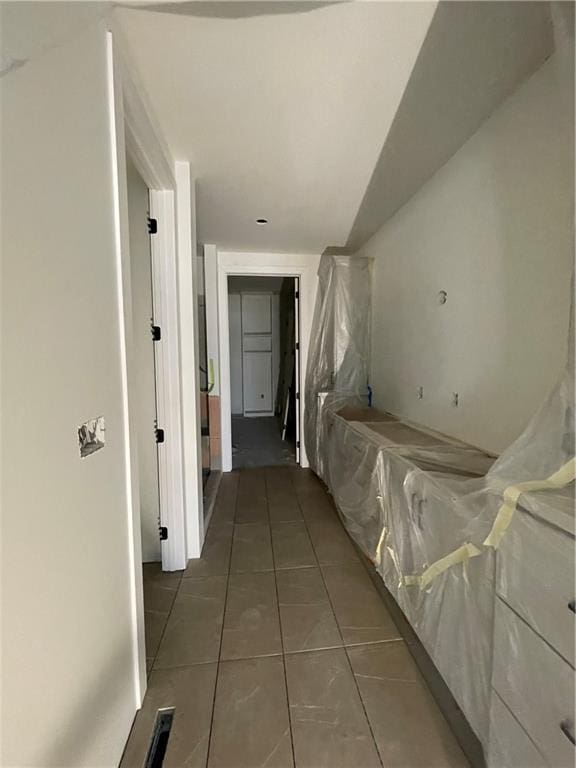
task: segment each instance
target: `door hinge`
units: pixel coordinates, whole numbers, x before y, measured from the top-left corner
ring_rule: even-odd
[[[296,392],[295,397],[297,401],[300,400],[300,393],[298,392]]]
[[[300,446],[300,441],[297,441],[296,444],[296,448],[298,448],[299,450]]]
[[[168,539],[168,530],[166,526],[159,526],[159,537],[161,541],[164,541]]]
[[[295,350],[298,351],[300,350],[300,345],[298,341],[295,345]]]
[[[157,342],[161,340],[161,327],[153,324],[151,326],[151,332],[153,341]]]
[[[158,228],[158,223],[156,218],[154,218],[148,217],[147,222],[148,220],[148,230],[149,234],[157,234]]]
[[[155,431],[156,441],[159,445],[159,443],[164,443],[165,437],[164,429],[158,428],[156,426]]]
[[[296,291],[295,294],[295,298],[298,299],[299,299],[299,291]]]

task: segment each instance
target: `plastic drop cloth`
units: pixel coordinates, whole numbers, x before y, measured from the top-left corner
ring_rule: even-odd
[[[524,530],[534,519],[525,511],[574,531],[574,417],[574,336],[571,322],[568,360],[563,377],[522,434],[497,460],[480,450],[440,434],[367,407],[370,339],[370,263],[363,258],[323,256],[307,371],[305,436],[312,468],[326,482],[349,533],[372,562],[422,642],[485,748],[489,742],[489,734],[495,591],[505,589],[504,574],[516,574],[522,566],[526,538],[535,537],[539,528]],[[543,595],[538,617],[528,604],[514,606],[519,613],[526,612],[535,630],[545,636],[554,617],[545,596],[559,564],[552,562],[533,570],[532,577]],[[542,481],[539,488],[510,490],[520,483]],[[496,580],[496,560],[497,556],[508,564]],[[550,476],[558,488],[545,487]]]

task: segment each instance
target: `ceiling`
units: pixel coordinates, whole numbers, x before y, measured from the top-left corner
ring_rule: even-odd
[[[563,19],[572,3],[506,2],[302,2],[230,0],[226,2],[146,2],[115,6],[114,12],[174,158],[191,160],[197,179],[199,241],[232,250],[318,253],[333,245],[354,252],[449,159],[495,109],[554,50],[554,36],[564,27],[573,35],[573,14]],[[0,76],[76,36],[86,26],[109,13],[114,4],[107,2],[0,2],[1,22]],[[263,227],[255,223],[261,216],[270,222]]]
[[[198,179],[198,240],[226,249],[320,253],[327,245],[345,244],[437,5],[431,2],[291,3],[175,3],[114,11],[166,139],[176,159],[190,159]],[[255,225],[259,216],[270,220],[267,226]]]
[[[419,55],[349,236],[347,247],[353,252],[364,244],[466,141],[514,89],[540,66],[554,49],[554,34],[550,4],[541,2],[444,2],[439,5]]]

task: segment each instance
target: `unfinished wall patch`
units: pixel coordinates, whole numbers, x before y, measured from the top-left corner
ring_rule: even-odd
[[[78,434],[80,457],[84,458],[104,447],[105,443],[105,420],[103,416],[99,416],[84,423],[78,429]]]

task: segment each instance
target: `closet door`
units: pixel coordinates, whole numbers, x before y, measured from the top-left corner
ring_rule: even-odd
[[[243,360],[243,386],[244,416],[272,415],[274,407],[273,400],[273,378],[272,369],[273,365],[272,346],[272,294],[242,294],[242,338]]]
[[[272,359],[271,352],[244,352],[244,411],[246,415],[268,413],[272,412]]]

